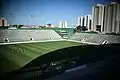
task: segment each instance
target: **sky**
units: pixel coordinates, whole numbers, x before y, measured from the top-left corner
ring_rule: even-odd
[[[99,3],[104,4],[106,4],[110,1],[106,0],[2,0],[0,3],[1,3],[0,10],[0,16],[2,16],[7,19],[9,24],[22,24],[27,25],[31,24],[38,25],[44,25],[48,23],[55,25],[59,24],[60,19],[61,20],[66,20],[70,26],[72,24],[77,24],[77,19],[79,16],[83,16],[87,14],[91,14],[92,8],[92,6]]]

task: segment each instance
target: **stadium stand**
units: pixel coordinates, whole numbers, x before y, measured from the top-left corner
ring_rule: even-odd
[[[28,41],[32,41],[35,40],[33,41],[46,40],[57,40],[62,39],[60,35],[59,35],[53,30],[0,30],[0,40],[1,44],[3,42],[19,42]]]
[[[88,41],[88,38],[92,36],[94,34],[82,33],[76,33],[68,39],[72,40],[83,41]]]
[[[87,43],[88,42],[100,44],[105,40],[103,39],[102,35],[96,34],[92,34],[92,36],[88,37]]]
[[[82,40],[91,36],[91,34],[85,33],[75,33],[74,35],[69,38],[69,39],[73,40],[77,40],[82,41]]]
[[[69,38],[69,40],[74,40],[78,41],[87,42],[99,44],[103,44],[116,43],[120,43],[120,36],[118,35],[113,35],[101,34],[87,33],[75,33],[74,35]]]
[[[116,35],[116,36],[113,35],[111,39],[109,41],[112,43],[120,43],[120,36]]]

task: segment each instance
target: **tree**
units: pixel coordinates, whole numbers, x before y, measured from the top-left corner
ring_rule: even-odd
[[[8,26],[0,26],[0,29],[8,29],[10,27]]]
[[[74,30],[74,32],[79,32],[86,31],[88,29],[84,26],[77,26]]]
[[[15,25],[12,26],[14,27],[18,28],[17,27],[16,23]]]
[[[25,25],[18,25],[17,28],[20,28],[24,26]]]

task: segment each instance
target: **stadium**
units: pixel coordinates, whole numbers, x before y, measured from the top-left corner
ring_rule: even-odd
[[[1,70],[5,71],[3,70],[7,71],[6,68],[9,71],[20,68],[22,66],[26,64],[37,57],[46,53],[59,49],[67,47],[79,45],[75,42],[67,41],[64,39],[58,34],[53,30],[32,30],[28,29],[30,30],[1,30],[0,33],[1,37],[0,35],[0,39],[1,45],[0,43],[1,57],[2,55],[1,59],[2,59],[3,56],[3,59],[5,58],[4,57],[9,58],[6,62],[8,61],[11,63],[9,64],[10,63],[1,62],[3,66],[0,67],[4,68],[6,69],[1,69]],[[9,69],[10,67],[8,69],[8,65],[9,66],[13,65],[14,63],[14,67],[11,67],[13,69]],[[2,61],[3,61],[5,60],[1,60]]]
[[[67,70],[76,66],[89,63],[87,62],[89,61],[93,61],[92,63],[95,61],[102,60],[108,58],[108,56],[113,56],[112,51],[115,46],[113,47],[108,47],[102,45],[116,44],[120,43],[120,36],[118,35],[100,34],[89,32],[85,32],[77,33],[79,32],[74,33],[74,29],[69,28],[63,29],[62,30],[57,28],[58,29],[53,28],[55,29],[15,29],[17,30],[8,29],[0,30],[0,64],[1,62],[0,71],[2,74],[7,73],[18,70],[15,74],[21,72],[18,71],[21,70],[25,72],[25,71],[27,67],[27,73],[23,75],[25,76],[30,75],[39,75],[40,73],[41,72],[35,73],[37,72],[28,73],[28,70],[30,70],[32,65],[32,67],[40,66],[45,66],[43,65],[49,64],[49,68],[50,66],[50,64],[56,64],[61,65],[66,64],[67,68],[65,67]],[[80,61],[82,62],[80,64],[76,63],[73,67],[73,63],[69,63],[69,61],[78,59],[78,56],[82,57]],[[118,46],[117,49],[113,50],[116,52],[114,55],[118,55],[118,49],[120,49]],[[51,76],[49,72],[49,76],[47,74],[47,78],[48,77]],[[15,76],[20,77],[20,73],[19,75],[15,75]],[[94,57],[96,57],[96,60],[94,60]],[[67,67],[69,66],[67,65],[72,65],[72,66]],[[103,52],[107,54],[102,54]],[[101,54],[96,54],[96,53],[100,53]],[[43,67],[42,68],[41,70],[43,70]],[[99,57],[103,56],[102,57],[102,58]]]

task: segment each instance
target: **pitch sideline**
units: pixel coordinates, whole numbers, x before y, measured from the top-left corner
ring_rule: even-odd
[[[27,43],[31,43],[42,42],[46,42],[59,41],[67,41],[65,39],[61,39],[59,40],[47,40],[35,41],[31,41],[19,42],[12,42],[4,43],[0,43],[0,45],[4,45],[11,44],[16,44]]]

